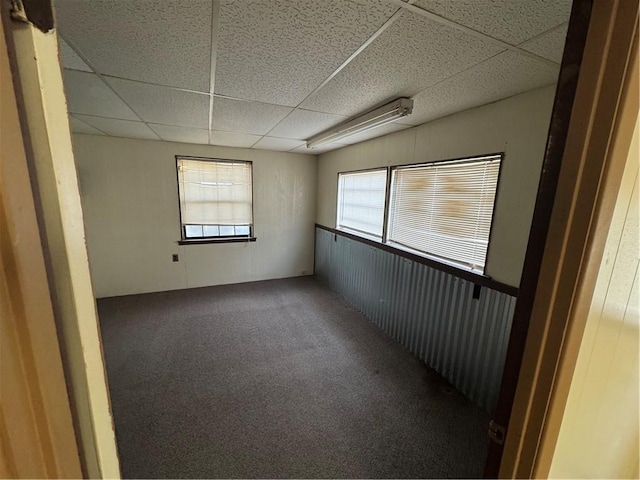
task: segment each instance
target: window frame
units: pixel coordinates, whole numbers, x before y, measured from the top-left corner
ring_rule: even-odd
[[[353,170],[338,172],[337,177],[336,204],[336,230],[377,243],[398,253],[406,253],[427,259],[438,264],[457,269],[479,277],[490,278],[485,272],[489,262],[496,207],[498,203],[502,174],[505,158],[505,152],[491,153],[429,161]],[[391,194],[393,174],[398,169],[412,168],[443,163],[472,163],[489,157],[498,157],[500,162],[494,200],[492,209],[484,268],[482,272],[472,268],[467,263],[427,253],[388,240],[388,228],[390,221]],[[382,238],[375,237],[352,229],[338,227],[338,203],[340,196],[340,175],[354,173],[387,169],[387,180],[385,188],[385,202]]]
[[[180,234],[180,238],[177,243],[181,245],[213,244],[220,243],[243,243],[256,241],[255,230],[254,189],[254,174],[253,161],[238,159],[228,159],[181,155],[175,155],[175,165],[178,206],[178,214]],[[186,225],[182,220],[182,206],[180,192],[180,182],[179,163],[180,159],[205,162],[226,163],[242,163],[249,164],[251,175],[251,210],[252,222],[249,226],[249,235],[218,236],[186,237]]]

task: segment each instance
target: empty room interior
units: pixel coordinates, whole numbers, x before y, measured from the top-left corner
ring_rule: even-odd
[[[572,0],[191,0],[100,1],[54,0],[53,13],[84,227],[92,295],[96,300],[100,340],[117,452],[96,449],[81,456],[83,472],[101,471],[111,454],[123,478],[475,478],[484,474],[491,444],[505,441],[491,421],[498,405],[514,313],[520,286],[572,8]],[[81,401],[71,402],[80,451],[100,435],[83,421]]]

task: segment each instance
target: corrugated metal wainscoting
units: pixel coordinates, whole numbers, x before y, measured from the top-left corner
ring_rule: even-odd
[[[315,273],[318,279],[343,296],[373,322],[438,372],[469,398],[490,413],[496,406],[516,298],[482,286],[479,299],[473,299],[474,283],[403,257],[316,227],[315,260]]]

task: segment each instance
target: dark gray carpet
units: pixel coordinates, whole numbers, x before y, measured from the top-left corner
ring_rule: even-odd
[[[302,478],[338,478],[481,477],[488,444],[486,430],[490,418],[337,295],[309,277],[103,299],[98,302],[123,477]]]

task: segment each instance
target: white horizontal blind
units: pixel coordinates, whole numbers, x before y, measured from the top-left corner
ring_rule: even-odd
[[[382,238],[385,204],[387,169],[377,170],[339,174],[338,201],[337,227],[350,229]]]
[[[182,225],[252,225],[252,185],[251,162],[233,162],[184,159],[178,158],[180,204]]]
[[[483,271],[485,263],[501,157],[494,156],[462,161],[442,162],[413,167],[399,168],[393,171],[388,241],[426,253],[465,264],[473,269]]]

